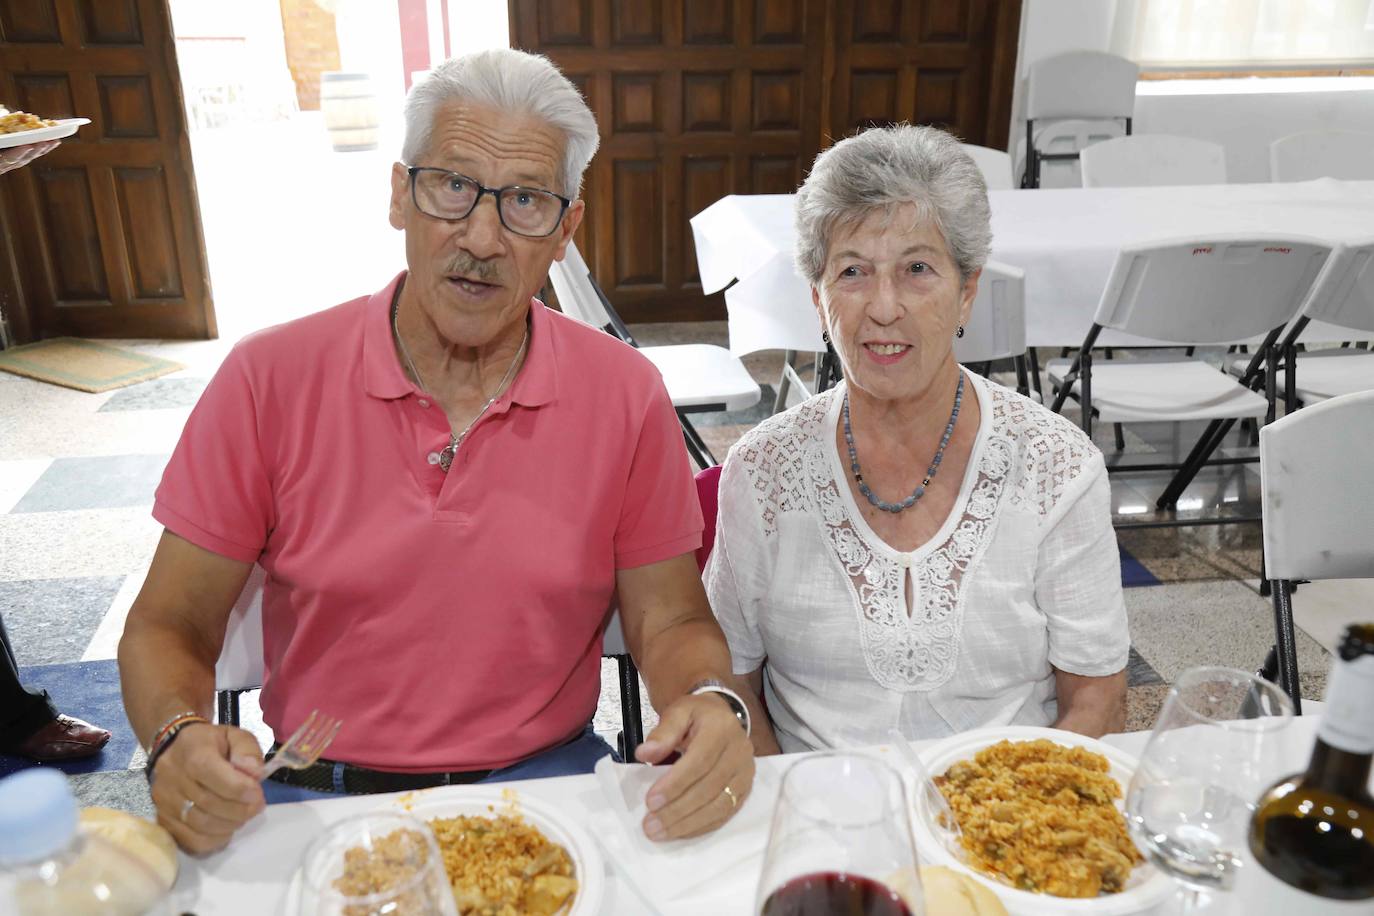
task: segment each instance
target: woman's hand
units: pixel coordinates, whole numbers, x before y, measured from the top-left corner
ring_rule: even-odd
[[[37,158],[57,148],[61,141],[57,139],[45,142],[26,144],[0,150],[0,175],[21,167]]]

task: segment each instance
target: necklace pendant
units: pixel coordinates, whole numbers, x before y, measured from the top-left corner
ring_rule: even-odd
[[[442,471],[446,473],[450,470],[455,456],[455,450],[454,443],[451,441],[449,445],[445,446],[439,453],[439,464]]]

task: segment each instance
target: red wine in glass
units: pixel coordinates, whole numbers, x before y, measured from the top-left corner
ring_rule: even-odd
[[[834,872],[824,872],[804,875],[788,882],[772,893],[764,903],[761,916],[865,916],[912,916],[912,912],[896,892],[876,880],[860,876]]]

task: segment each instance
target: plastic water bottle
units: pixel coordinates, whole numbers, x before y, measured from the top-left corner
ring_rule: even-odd
[[[169,913],[167,892],[149,867],[107,841],[78,831],[78,805],[63,773],[54,770],[38,768],[24,771],[0,781],[0,914],[23,916],[165,916]]]

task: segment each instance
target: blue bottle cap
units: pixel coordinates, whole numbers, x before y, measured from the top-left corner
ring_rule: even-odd
[[[70,844],[78,829],[78,806],[65,776],[61,771],[41,767],[24,770],[0,781],[0,866],[15,865],[43,860]]]

